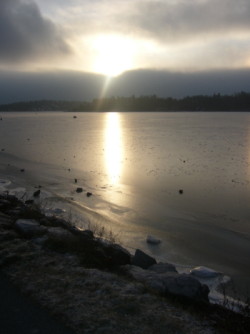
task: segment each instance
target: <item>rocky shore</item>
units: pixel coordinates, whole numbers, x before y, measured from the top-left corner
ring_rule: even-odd
[[[80,230],[63,220],[56,217],[46,217],[37,208],[32,201],[25,204],[16,198],[7,194],[0,194],[0,270],[26,295],[35,300],[50,312],[52,316],[62,320],[68,326],[77,333],[151,333],[155,331],[162,333],[250,333],[250,323],[249,318],[241,314],[237,314],[222,307],[210,304],[208,298],[209,290],[207,286],[202,284],[191,274],[180,274],[172,264],[166,263],[157,263],[155,259],[138,249],[135,254],[131,254],[118,244],[96,237],[91,230]]]

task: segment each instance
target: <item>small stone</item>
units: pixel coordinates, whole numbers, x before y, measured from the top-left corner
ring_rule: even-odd
[[[87,192],[86,195],[88,197],[92,196],[92,193],[91,192]]]
[[[39,197],[40,195],[40,191],[41,193],[40,189],[38,190],[33,193],[33,197]]]
[[[130,264],[131,262],[131,255],[126,249],[121,246],[117,244],[107,243],[106,244],[102,243],[102,247],[104,250],[109,259],[111,265],[123,265]]]
[[[151,244],[156,245],[161,243],[161,240],[154,237],[150,235],[148,235],[146,240],[147,242],[147,243]]]
[[[180,189],[179,192],[179,194],[183,194],[183,189]]]
[[[83,188],[79,187],[76,189],[77,194],[78,193],[79,193],[83,192]]]

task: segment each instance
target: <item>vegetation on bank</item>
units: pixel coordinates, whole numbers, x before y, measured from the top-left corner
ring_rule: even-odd
[[[229,95],[214,94],[210,96],[206,95],[188,96],[180,99],[169,97],[165,98],[154,95],[148,96],[113,97],[97,98],[90,102],[84,101],[64,101],[46,100],[19,102],[0,105],[0,111],[77,111],[81,112],[88,111],[167,111],[250,111],[250,93],[246,92],[240,92],[235,94]]]

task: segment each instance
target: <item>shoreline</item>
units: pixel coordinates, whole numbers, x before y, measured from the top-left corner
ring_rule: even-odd
[[[2,195],[1,200],[0,218],[1,226],[1,270],[26,294],[37,300],[40,304],[58,317],[63,319],[77,333],[83,333],[81,326],[87,322],[89,330],[84,332],[94,333],[102,327],[102,333],[114,333],[123,328],[121,333],[148,333],[158,326],[157,319],[163,327],[167,322],[172,324],[174,330],[193,327],[193,333],[224,333],[214,328],[211,314],[219,309],[221,314],[219,321],[221,327],[229,313],[235,325],[239,319],[245,319],[242,326],[250,326],[245,317],[222,308],[200,300],[197,304],[189,298],[178,297],[168,294],[161,295],[156,277],[148,270],[126,264],[120,265],[120,261],[124,262],[128,261],[128,257],[120,253],[118,261],[117,253],[111,251],[107,252],[107,244],[101,240],[93,237],[90,231],[74,231],[89,246],[83,250],[76,243],[77,238],[72,241],[67,233],[57,235],[60,228],[68,232],[74,230],[64,221],[53,217],[49,219],[39,212],[24,204],[12,196]],[[26,236],[20,232],[15,224],[19,219],[37,219],[43,231],[35,232],[36,236]],[[44,228],[50,229],[50,237],[45,241]],[[156,322],[148,323],[145,316],[154,316]],[[130,271],[123,268],[127,266],[131,266],[134,271],[134,277]],[[155,286],[149,283],[146,276],[150,273],[151,282],[156,282]],[[205,311],[202,315],[196,310],[202,306]],[[139,322],[141,327],[139,331],[134,331]],[[178,323],[173,315],[179,313]],[[124,322],[125,318],[129,319],[129,323]],[[240,333],[247,333],[244,328]],[[101,317],[101,321],[97,318],[97,314]],[[190,314],[189,308],[193,309]],[[205,315],[206,321],[202,320]],[[118,246],[119,251],[123,249]]]
[[[135,239],[134,242],[133,247],[127,245],[124,241],[119,240],[119,231],[117,234],[110,229],[105,227],[103,219],[109,219],[106,217],[102,218],[102,223],[86,223],[85,218],[88,222],[88,215],[79,223],[80,216],[78,216],[78,210],[82,210],[82,205],[77,202],[66,199],[68,198],[53,197],[53,201],[49,204],[49,208],[47,210],[47,196],[51,196],[50,192],[41,186],[30,186],[26,189],[19,185],[14,183],[8,179],[0,179],[0,193],[9,193],[20,198],[18,199],[25,203],[25,199],[33,198],[32,202],[45,217],[54,217],[60,220],[70,221],[71,225],[78,229],[92,229],[97,237],[109,239],[113,242],[117,242],[124,247],[130,252],[135,252],[138,247],[159,262],[165,262],[168,256],[159,255],[158,249],[162,244],[160,242],[160,246],[149,243],[145,240],[147,239],[146,234],[144,240],[140,237],[139,244],[135,244]],[[225,272],[214,270],[213,266],[208,268],[201,263],[197,265],[191,265],[192,259],[191,262],[184,264],[180,262],[166,261],[173,264],[179,273],[184,274],[190,274],[194,269],[197,273],[196,267],[207,270],[212,270],[215,275],[207,275],[202,272],[195,277],[200,283],[208,286],[210,291],[209,297],[211,303],[223,304],[224,294],[226,293],[228,297],[232,299],[232,303],[234,303],[233,298],[237,300],[241,299],[245,299],[246,295],[242,291],[238,290],[235,284],[229,276]],[[96,212],[92,207],[88,208],[86,205],[87,214],[92,214],[97,215],[97,220],[101,218],[101,213]],[[41,194],[36,198],[32,196],[33,192],[36,191],[36,187]],[[75,212],[71,211],[72,207],[77,209]],[[52,196],[57,196],[57,194],[52,192]],[[46,204],[41,204],[44,200]],[[68,217],[66,212],[70,212]],[[52,204],[56,205],[54,208]]]

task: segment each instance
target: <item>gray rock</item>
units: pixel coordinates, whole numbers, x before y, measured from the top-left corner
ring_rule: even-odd
[[[33,193],[33,197],[39,197],[41,192],[39,188],[38,190]]]
[[[102,246],[105,253],[109,258],[112,265],[123,265],[130,264],[131,262],[131,255],[126,249],[121,246],[117,244],[107,243],[102,243]]]
[[[150,270],[160,274],[171,272],[173,272],[177,273],[177,271],[174,265],[173,264],[165,263],[157,263],[159,264],[155,264],[149,267],[148,266],[148,270]]]
[[[36,220],[30,219],[19,219],[15,222],[14,226],[17,232],[18,232],[25,237],[30,238],[38,236],[43,235],[47,232],[47,228],[46,227],[39,224]]]
[[[208,301],[208,296],[209,290],[207,286],[206,285],[202,285],[199,281],[190,275],[186,274],[177,274],[176,277],[167,277],[165,273],[164,276],[164,280],[166,291],[166,293],[168,293],[179,296],[183,297],[197,301],[204,300],[204,301]]]
[[[84,237],[92,239],[94,238],[94,234],[93,231],[89,230],[83,230],[82,232],[81,230],[81,235]]]
[[[163,296],[170,294],[176,296],[189,299],[195,301],[208,301],[208,296],[209,290],[207,286],[202,284],[196,279],[192,276],[187,274],[179,274],[174,272],[164,273],[160,273],[154,272],[150,270],[144,270],[138,267],[132,266],[125,266],[125,270],[135,279],[140,282],[144,283],[147,287],[159,294]]]
[[[151,266],[157,263],[155,259],[152,257],[148,255],[142,251],[138,249],[137,248],[135,254],[132,259],[131,264],[142,268],[145,269],[146,269]]]

